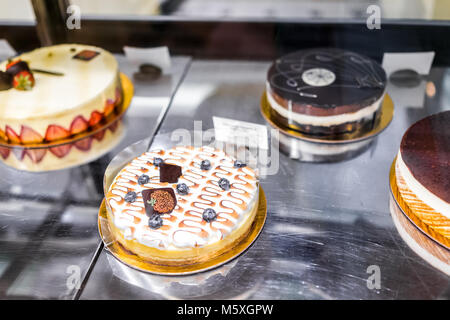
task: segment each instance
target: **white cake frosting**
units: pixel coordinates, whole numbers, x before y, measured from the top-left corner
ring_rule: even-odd
[[[448,203],[431,192],[425,187],[416,179],[414,177],[402,159],[401,153],[399,150],[397,157],[396,164],[399,171],[409,189],[422,201],[427,205],[433,209],[438,213],[441,214],[450,220],[450,204]]]
[[[234,168],[234,160],[223,152],[209,147],[198,148],[178,146],[168,150],[154,150],[137,157],[121,170],[114,180],[106,197],[108,205],[108,210],[112,213],[115,226],[121,230],[127,240],[134,239],[147,246],[167,250],[180,250],[206,246],[222,239],[245,223],[250,216],[250,212],[258,198],[257,178],[254,171],[250,167]],[[146,213],[141,191],[147,189],[173,187],[177,200],[177,205],[171,214],[162,214],[163,226],[158,229],[151,229],[148,225],[149,218]],[[162,158],[164,162],[177,165],[182,167],[182,175],[176,184],[160,183],[159,168],[153,165],[154,158]],[[208,223],[202,219],[202,212],[208,208],[213,208],[217,214],[217,220]],[[179,183],[185,183],[189,188],[189,193],[185,195],[178,194],[175,187]],[[136,201],[130,203],[123,200],[128,191],[134,191],[138,194]],[[219,187],[218,182],[220,178],[226,178],[230,183],[230,190],[224,190]],[[143,173],[150,177],[148,184],[142,185],[137,184],[138,179]],[[201,170],[200,165],[202,160],[210,160],[211,166],[210,170]]]
[[[31,90],[27,91],[12,89],[0,91],[0,129],[4,130],[7,125],[20,135],[21,126],[28,126],[44,137],[48,125],[58,125],[69,130],[74,117],[81,116],[89,120],[93,111],[103,112],[107,99],[116,100],[116,88],[120,87],[118,63],[112,54],[98,47],[75,44],[63,44],[54,46],[40,48],[21,55],[12,60],[20,59],[27,62],[31,69],[40,69],[65,74],[61,77],[37,72],[32,72],[35,79],[35,85]],[[72,58],[85,49],[101,53],[89,61]],[[3,61],[0,65],[0,70],[5,70],[8,61]]]

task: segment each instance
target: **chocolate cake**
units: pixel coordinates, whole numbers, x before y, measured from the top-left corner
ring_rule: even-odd
[[[316,135],[331,135],[359,131],[364,133],[372,129],[379,119],[381,103],[385,94],[386,74],[380,65],[370,58],[345,50],[331,48],[300,50],[277,59],[268,70],[266,86],[267,99],[271,107],[271,111],[276,120],[281,124],[304,133]]]
[[[397,159],[400,171],[406,183],[414,194],[427,205],[450,219],[450,111],[445,111],[425,118],[417,122],[408,129],[404,135],[400,147],[399,155]]]

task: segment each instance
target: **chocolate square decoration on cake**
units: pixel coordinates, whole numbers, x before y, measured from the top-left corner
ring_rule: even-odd
[[[159,165],[160,171],[160,182],[177,183],[178,179],[182,174],[182,168],[179,166],[171,164],[163,163]]]
[[[85,61],[89,61],[96,57],[96,56],[100,54],[101,53],[96,51],[90,50],[84,50],[72,57],[75,59],[79,59]]]
[[[173,188],[156,188],[154,189],[147,189],[142,191],[142,195],[147,215],[151,216],[156,213],[161,214],[168,214],[172,212],[176,207],[177,201]]]

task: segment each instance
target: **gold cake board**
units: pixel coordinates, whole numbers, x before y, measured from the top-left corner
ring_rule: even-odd
[[[441,271],[450,276],[450,251],[446,245],[440,242],[445,240],[425,225],[414,213],[403,200],[398,188],[396,180],[395,167],[396,157],[391,165],[389,177],[391,194],[390,201],[390,210],[395,226],[401,237],[413,251],[430,264]]]
[[[263,116],[270,126],[281,131],[285,134],[291,137],[310,142],[324,144],[341,144],[357,142],[375,137],[377,135],[383,131],[389,124],[393,118],[394,110],[394,105],[392,100],[388,94],[385,94],[381,107],[381,115],[377,125],[371,130],[359,136],[358,133],[350,133],[335,135],[328,137],[327,136],[319,137],[314,136],[302,133],[291,128],[282,125],[276,122],[271,112],[271,107],[267,99],[267,94],[265,91],[261,98],[260,109]]]
[[[106,248],[113,256],[126,265],[135,269],[145,272],[162,275],[187,275],[209,270],[220,266],[236,258],[243,253],[255,242],[262,230],[266,220],[267,214],[267,205],[265,195],[261,185],[259,191],[258,209],[253,223],[248,234],[232,249],[208,261],[195,264],[180,266],[168,266],[153,264],[128,251],[114,239],[109,229],[109,224],[107,217],[105,200],[103,200],[98,213],[98,224],[100,236]]]

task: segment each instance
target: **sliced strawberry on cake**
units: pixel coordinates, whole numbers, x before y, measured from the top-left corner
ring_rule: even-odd
[[[59,158],[63,158],[65,156],[70,152],[72,145],[70,142],[69,144],[67,144],[55,147],[49,148],[50,152]]]
[[[68,138],[71,134],[71,132],[60,126],[56,125],[50,125],[47,129],[45,136],[45,140],[48,141],[54,141],[63,139]]]
[[[101,121],[103,117],[102,113],[98,112],[99,111],[93,111],[89,120],[89,126],[92,127],[96,125]]]
[[[40,163],[44,157],[46,153],[47,150],[45,149],[28,149],[24,151],[26,156],[27,156],[31,159],[33,163]]]
[[[86,121],[84,117],[80,115],[81,116],[77,116],[72,122],[70,129],[71,134],[77,134],[83,132],[87,130],[89,126],[88,121]]]
[[[26,126],[22,126],[20,136],[20,141],[24,144],[28,144],[39,143],[43,141],[43,137],[38,133],[32,129]]]
[[[102,139],[103,141],[104,134],[105,136],[106,129],[102,129],[104,130],[101,130],[93,135],[93,138],[100,142]]]
[[[3,159],[7,159],[10,153],[10,148],[4,147],[0,147],[0,155],[1,155]]]
[[[8,126],[6,126],[6,131],[5,131],[8,138],[9,142],[17,144],[20,144],[21,142],[20,138],[12,128]]]
[[[82,139],[74,143],[75,147],[80,150],[82,151],[86,151],[90,150],[93,138],[92,137],[89,137]]]
[[[104,113],[105,117],[106,117],[112,113],[114,111],[115,105],[114,101],[110,99],[108,99],[105,106]]]

